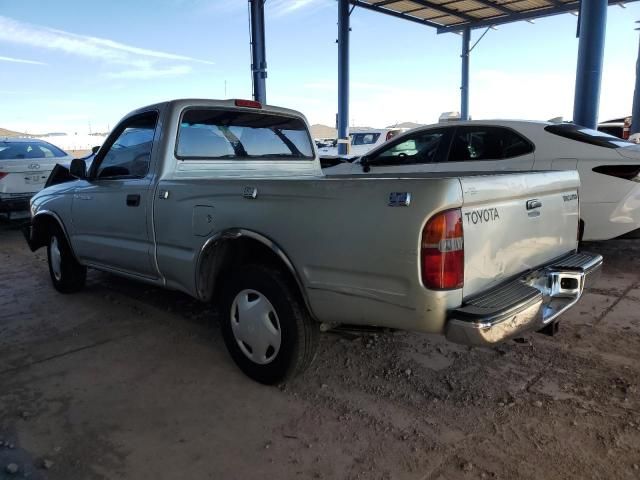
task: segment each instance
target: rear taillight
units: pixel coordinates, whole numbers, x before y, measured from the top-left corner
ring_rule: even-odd
[[[464,281],[464,251],[462,217],[460,208],[440,212],[429,220],[422,231],[421,252],[421,273],[423,285],[430,289],[455,289],[462,288]]]
[[[261,103],[257,101],[240,99],[236,99],[235,102],[235,106],[241,107],[252,108],[260,109],[262,108],[262,104]]]
[[[9,174],[5,172],[0,172],[0,180],[7,176]]]
[[[600,166],[593,168],[594,172],[619,178],[633,181],[640,182],[640,165],[628,165],[623,164],[619,165],[606,165]]]

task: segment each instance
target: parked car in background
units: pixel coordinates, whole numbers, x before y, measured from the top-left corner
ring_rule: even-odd
[[[372,181],[360,176],[327,179],[321,169],[305,117],[298,112],[245,100],[188,100],[159,103],[132,112],[115,127],[88,169],[82,159],[72,160],[71,181],[44,189],[31,200],[31,224],[26,233],[31,250],[46,246],[52,286],[64,294],[83,288],[88,266],[218,303],[224,340],[233,359],[248,376],[264,383],[277,383],[305,369],[314,359],[321,322],[328,328],[340,324],[379,326],[444,334],[451,341],[469,345],[493,345],[530,331],[554,332],[560,315],[579,300],[589,276],[602,263],[602,256],[576,252],[579,209],[579,177],[575,171],[530,173],[419,175],[409,178],[388,176]]]
[[[69,163],[73,158],[62,150],[47,142],[35,139],[13,137],[0,139],[0,212],[9,215],[14,212],[29,210],[29,199],[37,192],[43,188],[47,179],[57,163],[65,162]]]
[[[633,117],[630,116],[621,118],[609,120],[598,124],[597,130],[625,140],[629,139],[632,119]]]
[[[393,138],[407,129],[399,128],[385,128],[383,129],[355,129],[350,132],[350,149],[346,156],[352,158],[358,157],[365,154],[374,148]],[[332,146],[319,148],[319,156],[338,156],[338,151],[337,142]]]
[[[326,174],[367,174],[425,172],[464,172],[481,171],[485,172],[577,169],[581,178],[581,215],[584,240],[604,240],[627,234],[636,235],[640,233],[640,146],[607,134],[568,123],[559,123],[524,121],[470,121],[446,125],[440,124],[414,129],[373,150],[353,163],[344,163],[325,169]]]
[[[325,148],[329,148],[336,147],[337,143],[337,139],[333,138],[315,138],[314,141],[318,149]]]

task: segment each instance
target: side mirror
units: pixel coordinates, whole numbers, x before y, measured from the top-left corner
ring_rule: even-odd
[[[69,172],[73,177],[80,179],[85,179],[87,176],[86,168],[86,164],[84,160],[76,158],[72,160],[70,165]]]
[[[100,147],[101,146],[93,146],[91,150],[93,154],[95,154],[99,151]]]
[[[368,156],[364,155],[365,156],[360,157],[359,161],[361,165],[363,172],[366,173],[370,172],[370,164],[369,162],[370,160]]]

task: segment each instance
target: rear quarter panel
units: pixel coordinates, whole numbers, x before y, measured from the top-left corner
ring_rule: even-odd
[[[419,254],[421,231],[428,218],[438,211],[460,206],[462,202],[459,180],[455,178],[401,180],[360,177],[333,179],[319,178],[289,179],[170,179],[161,181],[159,189],[171,191],[169,199],[156,201],[154,220],[156,232],[158,265],[169,285],[195,294],[195,266],[202,247],[209,238],[228,229],[241,228],[256,232],[271,240],[288,256],[304,286],[314,317],[325,322],[375,325],[441,332],[447,308],[460,305],[461,291],[429,292],[420,283]],[[211,232],[203,232],[193,224],[194,212],[204,206],[213,216]],[[390,192],[411,192],[412,198],[409,207],[389,207],[388,200]],[[257,188],[256,199],[242,198],[245,187]]]

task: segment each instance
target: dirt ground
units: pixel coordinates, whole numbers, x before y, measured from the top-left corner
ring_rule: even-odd
[[[474,349],[448,344],[438,337],[416,333],[324,334],[316,361],[306,374],[282,388],[264,387],[245,378],[228,358],[212,308],[181,294],[161,290],[90,271],[87,290],[71,296],[59,295],[50,285],[44,251],[29,252],[18,230],[5,226],[0,229],[0,459],[0,478],[63,479],[281,479],[285,478],[390,479],[639,479],[640,471],[640,240],[622,240],[588,246],[605,255],[606,266],[599,281],[590,287],[580,304],[564,317],[558,337],[536,335],[492,349]],[[5,470],[12,462],[20,469],[15,475]]]

